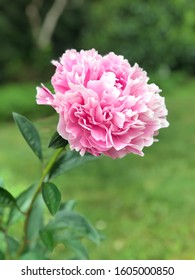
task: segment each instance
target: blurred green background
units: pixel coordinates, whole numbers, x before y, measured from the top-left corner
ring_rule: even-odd
[[[144,150],[145,157],[129,155],[122,159],[114,160],[104,157],[68,172],[56,180],[63,194],[64,200],[73,199],[78,201],[77,209],[87,216],[106,237],[99,247],[89,244],[91,259],[195,259],[195,151],[195,123],[194,119],[195,109],[195,1],[191,0],[141,0],[137,1],[129,0],[22,0],[12,1],[11,7],[6,0],[0,0],[0,129],[0,176],[9,190],[15,195],[39,178],[39,164],[25,143],[13,122],[11,113],[14,111],[24,115],[33,120],[41,132],[44,141],[49,140],[55,129],[56,122],[52,117],[53,111],[43,106],[37,106],[35,102],[36,86],[42,82],[48,82],[54,71],[50,61],[59,57],[67,48],[86,49],[95,48],[102,54],[112,51],[125,56],[132,65],[136,62],[147,71],[151,81],[159,85],[165,98],[169,114],[170,128],[160,131],[159,142]],[[64,258],[64,252],[59,248],[53,254],[53,258]]]

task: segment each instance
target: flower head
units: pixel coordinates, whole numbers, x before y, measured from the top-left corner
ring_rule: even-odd
[[[44,86],[37,88],[37,103],[52,106],[59,115],[59,121],[57,130],[60,135],[69,142],[70,148],[80,152],[83,155],[88,152],[96,156],[103,154],[107,155],[113,158],[120,158],[129,153],[133,153],[143,155],[143,147],[152,145],[153,141],[158,141],[154,138],[158,133],[159,129],[169,125],[166,119],[167,114],[167,110],[164,102],[164,98],[159,95],[160,89],[154,84],[149,84],[147,74],[136,64],[132,67],[128,61],[121,56],[118,56],[112,52],[104,56],[99,55],[94,49],[87,51],[68,50],[64,53],[59,62],[54,61],[53,63],[56,67],[56,71],[51,80],[55,93],[54,95]]]

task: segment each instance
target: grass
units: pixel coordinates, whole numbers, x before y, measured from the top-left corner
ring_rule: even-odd
[[[195,79],[178,75],[164,79],[159,79],[160,87],[164,89],[162,94],[166,96],[166,102],[169,113],[168,119],[171,127],[160,131],[159,142],[144,150],[145,154],[144,158],[130,154],[123,159],[113,160],[106,157],[93,161],[66,173],[55,181],[63,193],[64,200],[73,199],[78,200],[77,209],[87,216],[92,223],[106,235],[106,239],[98,246],[87,244],[90,249],[91,259],[195,259],[195,174],[194,170],[195,162],[195,154],[194,150],[195,140],[195,125],[194,121],[195,103]],[[3,123],[0,127],[1,131],[0,142],[0,176],[4,179],[5,183],[15,195],[39,177],[39,163],[26,145],[13,123]],[[59,250],[53,254],[53,258],[63,258],[63,251]],[[43,126],[49,127],[47,118]],[[37,126],[42,127],[44,123],[37,122]],[[50,129],[55,126],[52,122]],[[13,87],[12,92],[15,92]]]

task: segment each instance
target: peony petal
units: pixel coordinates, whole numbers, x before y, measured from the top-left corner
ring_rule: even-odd
[[[47,105],[51,105],[52,106],[54,98],[53,94],[43,85],[41,86],[43,87],[37,87],[36,90],[37,88],[37,93],[36,98],[37,104]]]
[[[125,120],[125,115],[124,114],[120,112],[116,112],[113,116],[113,123],[120,128],[122,128],[124,124]]]
[[[91,129],[91,134],[94,139],[98,141],[100,140],[105,141],[107,136],[106,136],[107,134],[106,129],[99,127],[95,126],[95,127]]]
[[[60,135],[69,141],[70,148],[79,152],[83,156],[87,151],[97,157],[102,153],[113,158],[120,158],[130,153],[137,154],[143,156],[143,148],[151,145],[156,141],[155,136],[158,135],[160,129],[169,125],[166,118],[168,113],[165,104],[164,98],[160,96],[160,90],[157,85],[148,83],[149,79],[146,72],[136,64],[132,67],[127,60],[122,56],[112,52],[102,57],[95,49],[77,52],[76,50],[72,49],[66,51],[62,56],[59,61],[52,61],[56,69],[51,81],[55,92],[54,96],[45,86],[37,87],[37,103],[52,106],[59,115],[59,121],[57,129]]]

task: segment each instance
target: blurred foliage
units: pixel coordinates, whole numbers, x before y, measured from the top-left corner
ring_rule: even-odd
[[[29,0],[22,0],[12,1],[12,5],[11,10],[6,0],[0,0],[0,36],[1,40],[0,51],[0,82],[12,81],[37,80],[41,76],[43,80],[48,80],[53,70],[52,66],[48,63],[51,59],[59,57],[67,48],[88,49],[93,47],[103,54],[112,51],[123,55],[128,58],[131,64],[137,62],[143,67],[150,71],[154,71],[165,68],[170,69],[183,69],[190,73],[194,73],[195,65],[195,2],[192,0],[167,0],[163,1],[157,0],[143,0],[137,1],[129,0],[69,0],[65,9],[58,21],[53,35],[51,44],[45,49],[38,48],[27,15],[27,6],[32,2]],[[53,2],[52,0],[43,1],[39,11],[42,23],[50,8]]]
[[[20,73],[17,69],[21,70],[24,65],[24,61],[28,62],[29,56],[29,51],[33,42],[32,41],[31,35],[29,31],[27,19],[23,15],[25,9],[26,1],[22,0],[16,2],[12,2],[12,6],[11,10],[10,7],[6,1],[0,0],[0,36],[1,40],[0,63],[1,67],[0,78],[1,81],[6,79],[10,77],[14,79],[15,74],[20,78]]]
[[[167,0],[163,1],[159,0],[156,1],[152,0],[129,1],[125,0],[95,0],[87,2],[86,15],[86,19],[81,38],[82,46],[86,48],[95,46],[99,50],[104,53],[112,50],[127,57],[133,65],[135,61],[148,69],[155,70],[166,65],[173,69],[182,67],[189,71],[194,70],[195,60],[195,2],[191,0],[175,0],[171,1]]]
[[[11,83],[6,85],[2,85],[0,88],[1,101],[0,106],[0,117],[1,121],[8,121],[12,120],[12,112],[16,111],[21,113],[22,114],[27,115],[30,117],[38,118],[50,115],[53,111],[49,106],[40,106],[39,110],[37,110],[37,106],[35,98],[36,91],[35,86],[36,88],[36,85],[32,83],[26,84],[28,83]]]

